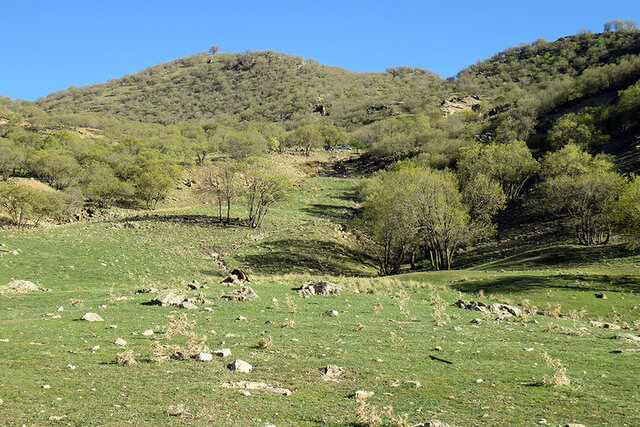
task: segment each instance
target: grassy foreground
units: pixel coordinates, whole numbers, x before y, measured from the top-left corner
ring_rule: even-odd
[[[585,248],[559,247],[467,270],[405,274],[391,279],[375,278],[375,267],[340,225],[354,206],[351,181],[312,177],[301,182],[297,199],[273,212],[264,229],[255,232],[239,226],[223,227],[211,218],[212,207],[195,204],[182,208],[168,206],[158,212],[45,229],[0,231],[0,241],[19,254],[0,254],[0,285],[14,278],[34,281],[52,291],[0,296],[0,425],[268,425],[341,425],[357,423],[359,416],[379,414],[384,422],[419,423],[433,418],[457,425],[533,425],[545,420],[550,426],[576,422],[588,425],[640,425],[639,393],[640,345],[611,338],[620,331],[591,327],[591,319],[632,326],[640,317],[640,257],[625,254],[603,258],[575,257],[554,263],[560,254],[584,253]],[[193,360],[146,361],[154,342],[171,342],[163,332],[168,324],[167,316],[186,314],[195,335],[207,335],[210,349],[231,348],[231,357],[204,363]],[[201,292],[213,302],[212,311],[146,306],[152,295],[132,293],[143,287],[184,289],[193,278],[207,284],[207,289],[187,292],[195,296]],[[551,315],[531,315],[538,323],[509,318],[503,320],[450,306],[462,295],[463,299],[520,304],[525,300]],[[226,265],[243,267],[255,277],[251,285],[261,297],[245,302],[229,302],[218,297],[232,289],[218,283],[223,276],[220,268],[211,261],[211,251],[220,254]],[[346,289],[337,297],[300,297],[294,289],[310,277],[333,280]],[[254,390],[249,397],[221,384],[239,380],[261,381],[294,391],[290,396]],[[323,381],[321,370],[329,364],[341,365],[345,371],[339,381]],[[543,377],[551,378],[563,366],[570,385],[542,386]],[[253,373],[233,373],[225,366],[237,358],[253,364]],[[117,354],[131,348],[139,363],[127,367],[114,363]],[[97,312],[105,321],[91,324],[79,320],[85,312]],[[352,396],[358,390],[374,391],[364,407]],[[183,415],[172,416],[170,406],[183,405]],[[272,345],[262,349],[257,343],[270,336]],[[545,362],[544,353],[559,361],[555,367]],[[124,348],[113,344],[118,337],[128,341]],[[338,317],[325,316],[326,310],[338,310]],[[605,292],[608,299],[596,299],[594,292]],[[140,335],[147,328],[157,332],[151,336]],[[134,222],[138,228],[113,227]],[[430,354],[453,364],[430,359]]]

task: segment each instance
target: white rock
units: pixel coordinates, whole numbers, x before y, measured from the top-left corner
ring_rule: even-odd
[[[478,384],[483,382],[483,379],[482,378],[478,378],[476,381],[477,384],[478,382]]]
[[[248,363],[244,361],[240,360],[237,360],[228,366],[230,370],[242,373],[247,373],[252,371],[253,367]]]
[[[373,396],[374,394],[374,392],[362,390],[359,390],[355,392],[354,396],[356,399],[361,400],[367,399]]]
[[[228,348],[224,348],[224,349],[216,350],[215,349],[214,354],[219,357],[223,358],[227,357],[231,355],[231,350]]]
[[[115,342],[116,345],[121,346],[126,346],[127,342],[123,339],[122,338],[118,338]]]
[[[144,336],[149,336],[154,335],[154,331],[152,329],[148,329],[142,332],[143,337]]]
[[[329,316],[334,317],[339,315],[339,312],[335,310],[329,310],[325,312],[325,315]]]
[[[67,367],[68,368],[72,370],[75,370],[76,368],[77,367],[71,364],[68,364]]]
[[[92,351],[96,351],[100,349],[100,346],[98,345],[95,346],[91,348]]]
[[[211,353],[207,353],[201,352],[202,353],[198,353],[194,358],[199,361],[210,361],[213,359],[213,355]]]
[[[211,307],[204,307],[203,310],[209,312],[213,311],[213,308]]]
[[[50,385],[46,384],[41,387],[44,389],[50,389]]]
[[[251,396],[251,393],[247,390],[240,390],[240,394],[241,394],[245,396]]]
[[[86,314],[82,316],[81,320],[87,321],[90,322],[100,322],[105,320],[98,315],[99,314],[93,313],[86,313]]]
[[[241,315],[237,317],[236,320],[239,321],[245,321],[248,319],[244,316]]]
[[[116,325],[110,325],[109,328],[112,329],[116,329],[119,327]]]
[[[63,306],[59,306],[57,309],[58,312],[64,311],[64,307]]]

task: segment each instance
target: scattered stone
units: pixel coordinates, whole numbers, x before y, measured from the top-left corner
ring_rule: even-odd
[[[585,425],[576,423],[570,423],[568,424],[567,424],[563,427],[585,427]]]
[[[411,385],[415,386],[415,388],[420,388],[421,386],[421,382],[417,380],[407,380],[409,381],[405,381],[405,383]]]
[[[344,372],[343,368],[336,365],[327,365],[323,370],[322,380],[327,381],[332,381],[337,382]]]
[[[524,348],[523,350],[527,352],[533,352],[534,350],[535,349],[531,347],[529,348]]]
[[[0,293],[6,292],[7,293],[25,293],[39,290],[38,286],[32,282],[23,280],[13,280],[6,284],[7,285],[0,286]]]
[[[606,294],[602,293],[595,293],[595,297],[601,299],[607,299],[607,298]]]
[[[437,420],[430,420],[423,423],[414,425],[413,427],[450,427],[450,425],[441,421]]]
[[[359,390],[355,392],[354,397],[358,400],[364,400],[369,398],[373,396],[374,394],[374,392],[362,390]]]
[[[442,347],[441,346],[437,346],[433,349],[436,351],[442,351]]]
[[[91,348],[92,352],[94,352],[100,349],[100,347],[101,346],[97,345]]]
[[[202,361],[210,361],[213,359],[213,355],[211,353],[207,353],[201,352],[202,353],[198,353],[194,358],[195,360]]]
[[[189,301],[183,301],[180,305],[182,308],[190,310],[196,309],[200,308],[197,305]]]
[[[245,282],[250,282],[250,280],[247,274],[242,270],[238,269],[233,269],[235,270],[232,270],[228,277],[224,279],[221,283],[236,284],[241,284]]]
[[[123,339],[121,338],[117,338],[115,342],[115,345],[122,346],[126,346],[127,342]]]
[[[244,316],[241,315],[237,317],[236,320],[237,321],[245,321],[248,319]]]
[[[143,337],[144,336],[150,336],[154,335],[154,331],[151,329],[149,329],[142,332]]]
[[[619,333],[614,336],[614,339],[619,339],[627,341],[636,342],[640,342],[640,335],[634,335],[630,333]]]
[[[339,315],[339,312],[335,310],[327,310],[325,313],[325,315],[332,317],[335,317]]]
[[[459,326],[453,326],[451,329],[451,330],[456,331],[460,331],[463,329]]]
[[[310,280],[302,285],[300,289],[304,295],[317,295],[334,296],[338,296],[340,292],[341,288],[337,285],[333,283],[327,281],[319,280]]]
[[[0,342],[9,342],[9,339],[0,339]]]
[[[109,325],[109,328],[112,329],[116,329],[119,327],[116,325]]]
[[[52,387],[48,384],[46,384],[41,387],[44,389],[49,389]]]
[[[175,405],[170,405],[168,408],[168,414],[171,416],[182,416],[187,414],[188,412],[187,408],[182,404],[179,404]]]
[[[476,381],[476,383],[480,384],[481,382],[482,384],[483,380],[482,378],[478,378]]]
[[[456,302],[453,305],[459,308],[471,310],[479,311],[490,314],[495,314],[501,317],[515,316],[519,317],[523,313],[520,309],[514,306],[504,304],[496,303],[490,305],[479,301],[476,302],[472,301],[468,302],[460,299]]]
[[[4,404],[3,403],[3,399],[0,398],[0,405]]]
[[[65,417],[66,419],[66,415],[60,416],[53,415],[48,418],[51,421],[62,421]]]
[[[57,309],[58,312],[64,311],[64,307],[63,306],[59,306]]]
[[[193,280],[187,287],[189,288],[187,289],[195,290],[199,289],[202,287],[199,281],[195,280]]]
[[[258,390],[270,392],[287,396],[291,395],[293,392],[289,389],[277,387],[272,386],[263,382],[249,381],[239,381],[235,382],[231,381],[231,382],[222,383],[220,387],[227,388],[235,389],[254,390]]]
[[[228,333],[223,336],[226,338],[231,338],[235,337],[235,334],[231,333]]]
[[[241,390],[240,393],[241,394],[245,396],[251,396],[251,393],[247,390]]]
[[[596,327],[609,329],[618,330],[616,329],[621,329],[621,326],[616,324],[609,323],[597,321],[591,321],[590,323],[592,327]]]
[[[157,293],[158,291],[157,289],[153,288],[143,288],[134,292],[134,294],[140,294],[153,293]]]
[[[84,314],[81,319],[82,320],[90,322],[101,322],[105,320],[98,315],[99,314],[89,312],[89,313]]]
[[[67,367],[68,368],[72,370],[75,370],[76,368],[77,367],[71,364],[68,364]]]
[[[212,307],[204,307],[203,310],[206,311],[210,312],[214,310],[213,309]]]
[[[247,373],[252,371],[253,367],[248,363],[244,361],[240,360],[236,360],[231,364],[228,367],[230,370],[242,373]]]
[[[234,290],[230,295],[224,295],[222,298],[232,301],[246,301],[246,300],[259,297],[259,295],[250,287],[246,286],[242,288]]]
[[[231,355],[231,351],[229,348],[225,348],[223,349],[215,350],[214,353],[217,357],[225,358]]]
[[[149,302],[153,305],[160,305],[164,306],[171,305],[180,305],[185,299],[183,296],[179,295],[178,291],[174,289],[165,289],[165,290],[158,292],[156,296]]]
[[[476,318],[472,319],[470,323],[475,324],[480,324],[482,321],[483,320],[479,318]]]

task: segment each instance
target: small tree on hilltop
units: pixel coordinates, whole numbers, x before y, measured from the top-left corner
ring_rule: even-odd
[[[213,45],[209,48],[208,53],[210,54],[214,54],[218,52],[219,50],[219,46],[217,45]]]

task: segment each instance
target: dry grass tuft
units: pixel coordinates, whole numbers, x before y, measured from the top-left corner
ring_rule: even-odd
[[[133,350],[129,349],[117,355],[115,361],[117,364],[125,366],[129,366],[137,363],[135,359]]]
[[[258,346],[262,349],[267,349],[273,346],[273,338],[270,336],[267,337],[263,338],[259,341]]]
[[[553,359],[547,352],[543,352],[542,356],[544,360],[547,365],[555,370],[554,375],[543,375],[541,382],[542,385],[547,386],[559,386],[566,385],[570,384],[570,381],[566,374],[566,368],[562,362],[558,359]]]

